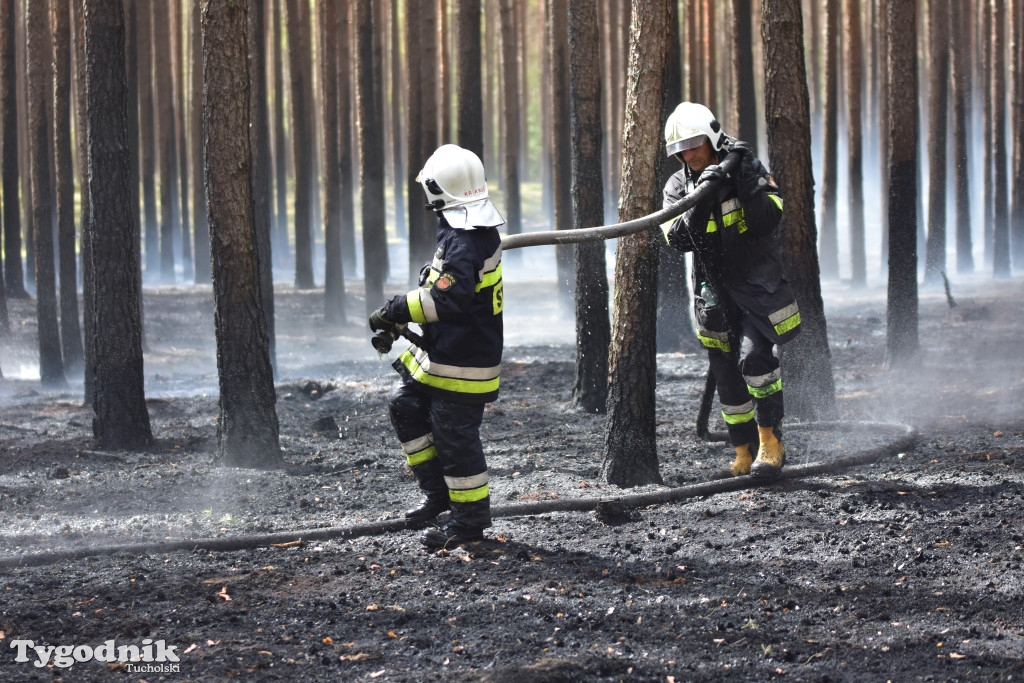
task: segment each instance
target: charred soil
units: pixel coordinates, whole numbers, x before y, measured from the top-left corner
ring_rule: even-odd
[[[387,418],[386,397],[398,376],[370,350],[356,298],[349,326],[334,330],[322,324],[322,294],[285,289],[277,295],[278,410],[286,469],[269,471],[222,468],[215,463],[218,401],[210,288],[161,288],[146,292],[147,397],[156,443],[145,452],[99,452],[91,444],[91,412],[82,405],[80,381],[64,392],[48,392],[16,371],[34,357],[34,306],[10,301],[14,332],[5,342],[0,397],[0,680],[341,680],[422,681],[944,680],[1024,678],[1024,416],[1024,284],[977,280],[954,286],[952,303],[942,291],[922,291],[920,309],[921,363],[901,371],[885,369],[885,291],[827,287],[825,295],[840,421],[820,426],[787,423],[788,465],[837,462],[834,471],[648,505],[587,507],[585,502],[696,487],[713,479],[731,461],[731,447],[697,439],[695,424],[707,363],[700,353],[658,355],[658,445],[663,484],[623,490],[601,481],[604,417],[575,412],[569,404],[574,358],[571,323],[556,316],[552,282],[509,283],[508,336],[501,397],[485,414],[484,437],[497,516],[484,543],[430,553],[398,521],[418,496]],[[112,639],[114,645],[174,649],[167,662],[76,661]],[[55,667],[56,651],[42,667],[34,646],[74,646]],[[839,468],[846,457],[868,449],[881,450],[872,463]],[[917,430],[913,444],[890,449],[902,424]],[[239,550],[214,549],[209,540],[238,541]]]

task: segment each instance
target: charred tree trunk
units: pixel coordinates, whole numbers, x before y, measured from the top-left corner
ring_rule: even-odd
[[[800,309],[802,331],[796,338],[779,348],[786,394],[786,415],[805,420],[833,418],[835,403],[835,391],[816,249],[817,238],[813,202],[813,172],[811,158],[809,100],[803,54],[803,28],[800,0],[762,0],[762,43],[765,47],[765,119],[768,124],[769,165],[785,197],[785,210],[779,232],[786,274],[794,290]]]
[[[136,33],[137,37],[139,114],[138,120],[140,136],[140,170],[142,189],[144,251],[146,279],[152,282],[160,271],[160,239],[156,207],[156,137],[157,113],[154,98],[154,86],[152,44],[153,0],[137,0],[137,20]]]
[[[257,240],[253,221],[251,159],[249,131],[249,75],[247,59],[247,0],[202,0],[204,99],[204,136],[206,152],[205,179],[209,208],[218,368],[220,385],[219,452],[221,463],[228,466],[272,468],[281,466],[278,419],[275,409],[276,398],[260,288]]]
[[[1013,94],[1011,116],[1014,126],[1012,144],[1012,169],[1013,193],[1011,199],[1012,213],[1010,219],[1010,240],[1012,251],[1012,264],[1019,269],[1024,268],[1024,0],[1014,0],[1014,40],[1013,67],[1011,71],[1014,81],[1012,90]]]
[[[210,242],[207,201],[205,184],[201,180],[201,173],[205,165],[202,125],[202,45],[200,3],[194,1],[191,5],[191,25],[190,29],[192,46],[190,89],[191,94],[190,109],[190,126],[192,130],[190,153],[193,172],[192,203],[194,254],[194,280],[197,285],[211,282]]]
[[[501,153],[501,185],[504,191],[507,235],[522,233],[522,221],[520,188],[519,149],[520,112],[518,107],[517,96],[519,76],[517,66],[517,60],[515,24],[515,0],[499,0],[500,10],[501,38],[501,118],[504,135]]]
[[[571,162],[572,158],[568,85],[567,25],[568,21],[567,6],[563,0],[546,0],[547,8],[546,42],[550,60],[551,80],[549,95],[551,103],[551,118],[549,128],[551,132],[551,151],[553,219],[555,229],[566,229],[573,225],[571,186],[572,181]],[[574,266],[574,247],[560,244],[556,249],[556,266],[560,304],[563,311],[569,311],[573,305],[575,285]]]
[[[58,316],[52,223],[50,157],[46,105],[47,98],[52,95],[51,47],[47,4],[42,1],[28,4],[26,18],[27,53],[28,57],[26,74],[29,140],[30,176],[32,191],[31,211],[35,240],[35,268],[39,358],[41,383],[45,387],[66,387],[66,381],[64,372]]]
[[[846,47],[847,131],[847,151],[849,200],[848,204],[851,269],[851,281],[854,288],[866,287],[866,252],[864,219],[862,130],[863,126],[862,103],[862,49],[859,0],[846,0]]]
[[[365,304],[367,316],[382,303],[389,269],[384,206],[384,147],[382,135],[380,101],[375,85],[380,82],[380,74],[376,67],[381,63],[378,54],[380,47],[375,38],[373,9],[371,0],[356,0],[355,10],[356,104],[359,120],[360,186],[365,288]]]
[[[1006,20],[1004,3],[995,1],[991,4],[992,18],[992,73],[991,98],[993,110],[993,144],[985,147],[992,147],[993,165],[993,238],[992,251],[993,275],[997,278],[1009,278],[1011,274],[1011,262],[1009,226],[1009,201],[1008,190],[1006,124],[1006,73],[1005,64]]]
[[[949,7],[947,3],[931,3],[928,10],[929,78],[928,128],[929,189],[927,223],[927,234],[924,285],[940,285],[946,270],[946,206],[948,195],[946,187],[947,171],[947,113],[948,103]]]
[[[408,207],[409,270],[411,285],[413,273],[418,273],[420,268],[429,258],[432,243],[430,239],[423,206],[423,192],[416,178],[430,152],[423,152],[428,146],[424,140],[423,115],[423,72],[431,70],[421,58],[421,42],[430,37],[421,35],[421,31],[409,30],[409,26],[418,26],[422,23],[421,3],[416,0],[405,0],[406,106],[406,146],[408,162],[406,180]]]
[[[283,2],[276,0],[268,0],[273,18],[272,25],[272,54],[274,99],[273,109],[274,153],[274,192],[275,206],[274,245],[275,263],[282,266],[288,263],[291,252],[288,235],[287,184],[287,170],[288,140],[285,134],[285,88],[283,67],[286,55],[282,37],[283,30],[282,15],[285,11]]]
[[[19,202],[9,199],[18,197],[20,173],[18,158],[18,146],[19,128],[25,124],[19,122],[16,92],[17,79],[16,75],[15,22],[14,0],[0,0],[0,135],[2,139],[2,158],[0,164],[4,201],[3,205],[4,261],[3,274],[6,296],[12,298],[28,298],[25,286],[25,274],[22,259],[22,228]]]
[[[916,232],[918,195],[916,167],[917,160],[918,110],[915,4],[899,0],[888,0],[888,70],[890,113],[887,133],[889,140],[889,224],[890,228],[886,360],[890,367],[905,366],[917,361],[919,348]]]
[[[252,0],[248,10],[249,74],[250,91],[249,104],[250,125],[249,129],[252,160],[252,200],[261,298],[265,322],[269,356],[272,372],[276,373],[276,335],[274,290],[273,286],[270,203],[271,185],[269,173],[270,165],[269,132],[267,105],[267,79],[266,74],[264,8],[262,0]]]
[[[72,1],[75,59],[76,97],[77,165],[80,178],[81,216],[80,242],[83,292],[82,301],[83,367],[83,403],[87,406],[94,406],[95,382],[94,335],[96,334],[95,319],[92,303],[95,292],[95,282],[92,260],[92,218],[90,176],[88,163],[87,74],[86,70],[84,0]],[[125,64],[128,102],[137,103],[137,87],[133,90],[131,83],[135,67],[134,51],[135,2],[129,0],[123,4],[123,21],[125,36]],[[138,224],[138,194],[137,147],[129,146],[129,179],[135,192],[130,195],[128,212],[135,219],[131,225],[136,267],[139,263]],[[127,107],[128,122],[131,121],[131,111],[137,112],[137,107]],[[141,286],[141,271],[135,279],[136,285]],[[132,127],[128,125],[129,136]],[[137,121],[134,128],[137,134]]]
[[[459,146],[472,151],[482,159],[486,158],[484,146],[483,125],[483,109],[481,67],[481,0],[457,0],[456,28],[457,60],[457,74],[456,95],[458,103],[457,121],[458,141]]]
[[[128,135],[128,108],[136,103],[129,101],[125,63],[125,23],[121,5],[103,0],[84,0],[84,42],[87,113],[87,139],[89,176],[104,181],[88,183],[90,214],[88,222],[91,268],[96,283],[86,304],[92,310],[96,332],[91,338],[92,349],[89,356],[94,365],[93,432],[98,447],[108,449],[139,449],[151,445],[153,438],[145,399],[141,332],[140,283],[138,218],[131,209],[131,156]]]
[[[395,203],[395,228],[397,237],[408,239],[408,232],[405,184],[406,180],[406,163],[403,147],[402,103],[403,95],[402,67],[398,9],[400,0],[389,0],[389,75],[391,86],[390,146],[392,165],[392,184]],[[476,10],[477,30],[477,60],[479,60],[479,0],[475,0],[477,6]],[[479,74],[480,66],[478,61],[472,68],[476,68],[478,79],[478,87],[475,96],[479,99]],[[460,112],[464,102],[459,93]],[[459,73],[461,79],[463,68],[460,64]],[[461,136],[462,126],[460,121],[459,130]],[[467,99],[474,96],[466,94]],[[460,4],[459,12],[463,11]]]
[[[568,0],[568,59],[570,96],[572,193],[574,228],[584,228],[602,224],[604,211],[602,164],[601,78],[596,0]],[[607,281],[604,242],[577,244],[575,261],[576,309],[576,364],[572,392],[574,405],[585,412],[596,413],[606,411],[610,331]]]
[[[952,133],[956,214],[956,243],[957,273],[967,274],[974,273],[973,244],[971,225],[971,210],[968,149],[970,134],[968,111],[971,87],[970,51],[965,49],[952,50],[951,60],[952,106]],[[951,26],[960,28],[965,20],[965,10],[968,0],[952,0],[950,4]]]
[[[347,0],[340,13],[340,25],[338,29],[338,61],[339,67],[336,73],[337,93],[337,102],[339,177],[340,192],[339,197],[340,223],[339,227],[342,273],[354,274],[356,270],[355,223],[354,211],[355,179],[353,157],[356,151],[353,139],[353,129],[352,76],[350,68],[340,66],[352,64],[352,35],[351,26],[352,2]]]
[[[341,186],[338,129],[337,83],[338,73],[338,39],[342,25],[339,18],[340,9],[332,2],[322,2],[320,6],[320,46],[321,100],[324,141],[322,159],[322,170],[324,185],[323,208],[325,239],[325,302],[325,322],[330,325],[345,324],[345,293],[340,234],[341,217],[340,213],[341,193],[352,189]]]
[[[661,482],[655,436],[655,330],[658,236],[648,232],[623,238],[619,241],[615,271],[614,311],[609,365],[610,379],[604,457],[601,471],[608,482],[622,487]],[[670,11],[667,0],[634,0],[630,33],[628,85],[625,107],[626,117],[622,142],[623,166],[619,220],[627,220],[651,213],[661,189],[658,185],[661,163],[651,163],[662,155],[662,108],[666,66],[669,56]]]
[[[59,263],[61,342],[65,373],[77,377],[82,376],[84,363],[77,289],[77,258],[74,213],[74,166],[72,160],[70,101],[71,43],[70,10],[68,2],[50,2],[50,23],[53,33],[53,133],[55,166],[57,226]]]
[[[309,124],[310,116],[307,110],[308,101],[305,91],[311,74],[308,44],[305,40],[309,32],[308,25],[304,25],[299,5],[300,0],[285,0],[287,15],[288,54],[291,85],[289,93],[291,104],[291,130],[295,180],[294,199],[295,285],[297,289],[311,289],[315,287],[312,254],[312,217],[313,185],[312,168],[308,162],[313,153],[314,141],[314,132]]]
[[[190,282],[194,276],[194,261],[192,249],[192,231],[189,207],[188,132],[186,128],[185,67],[185,50],[184,17],[182,3],[171,3],[172,18],[171,22],[173,30],[171,46],[172,50],[171,64],[173,68],[174,92],[175,155],[177,160],[178,218],[177,224],[180,231],[180,248],[184,282]]]
[[[733,49],[732,72],[732,91],[730,99],[733,110],[730,120],[736,122],[737,137],[755,146],[758,142],[757,108],[755,88],[752,21],[752,0],[732,0],[732,33],[733,39],[729,41]]]
[[[840,0],[826,0],[825,57],[825,76],[824,99],[822,186],[820,257],[822,278],[839,279],[837,211],[838,177],[838,77],[837,60]]]

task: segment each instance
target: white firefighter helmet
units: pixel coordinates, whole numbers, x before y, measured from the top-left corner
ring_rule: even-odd
[[[706,139],[710,141],[713,148],[717,151],[721,150],[724,136],[720,125],[710,110],[702,104],[682,101],[668,118],[665,129],[666,152],[669,157],[688,149],[699,147]]]
[[[475,153],[454,144],[444,144],[431,155],[415,179],[421,183],[428,200],[428,206],[444,214],[445,219],[454,229],[469,229],[476,227],[495,227],[506,222],[490,201],[483,163]]]

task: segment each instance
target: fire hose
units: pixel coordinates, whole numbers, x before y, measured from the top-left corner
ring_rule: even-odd
[[[606,240],[656,229],[664,223],[677,217],[689,209],[705,200],[718,189],[718,182],[706,182],[699,185],[692,191],[670,206],[646,216],[628,221],[610,225],[579,229],[549,230],[509,235],[502,239],[502,251],[530,246],[555,245]],[[720,165],[725,174],[731,174],[740,163],[741,155],[737,153],[729,153]]]
[[[888,431],[892,433],[883,444],[824,461],[786,466],[778,480],[765,482],[748,476],[721,478],[677,487],[630,495],[558,499],[496,506],[491,509],[492,518],[518,517],[559,512],[595,512],[600,516],[620,516],[623,511],[640,507],[669,504],[717,494],[766,486],[779,481],[831,473],[857,466],[874,463],[887,455],[895,455],[910,448],[917,439],[916,429],[900,424],[861,422],[824,422],[787,425],[787,432],[838,430],[849,432],[854,425],[861,431]],[[124,544],[94,546],[0,557],[0,571],[33,566],[42,566],[80,559],[126,553],[134,556],[185,551],[225,552],[277,546],[290,548],[308,543],[380,535],[407,530],[405,519],[399,518],[360,524],[229,537],[164,540]]]

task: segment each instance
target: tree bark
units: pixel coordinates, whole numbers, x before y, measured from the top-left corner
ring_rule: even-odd
[[[352,76],[351,69],[340,67],[352,63],[352,0],[346,0],[340,13],[340,25],[338,31],[338,61],[339,67],[336,74],[338,104],[337,109],[339,155],[339,184],[340,188],[339,203],[340,224],[339,228],[342,265],[342,273],[354,274],[356,270],[355,223],[354,211],[355,183],[355,168],[353,158],[357,151],[353,136],[353,127]]]
[[[971,86],[970,49],[952,50],[951,60],[952,106],[952,133],[956,214],[956,245],[957,273],[968,274],[974,273],[973,244],[971,227],[970,170],[968,155],[969,132],[968,111]],[[950,4],[951,26],[960,27],[968,20],[966,11],[969,0],[952,0]]]
[[[516,98],[519,78],[517,67],[517,56],[515,35],[515,0],[499,0],[501,33],[501,120],[503,124],[504,139],[502,143],[501,158],[501,185],[504,191],[506,227],[506,232],[510,235],[522,232],[521,196],[520,192],[519,149],[520,112]]]
[[[574,225],[571,190],[572,178],[572,157],[568,84],[568,57],[566,47],[568,31],[568,19],[567,6],[563,0],[546,0],[547,11],[546,42],[551,73],[550,89],[547,94],[551,102],[551,119],[548,127],[551,133],[551,146],[550,153],[552,176],[553,221],[555,229],[565,229]],[[556,246],[556,267],[560,305],[563,311],[569,311],[573,305],[575,285],[574,268],[574,246]]]
[[[421,52],[421,42],[428,37],[416,30],[408,30],[410,26],[422,25],[421,3],[417,0],[405,0],[406,110],[406,153],[408,161],[406,177],[406,185],[408,205],[409,273],[412,286],[412,273],[416,273],[430,257],[431,244],[426,223],[423,191],[416,177],[429,156],[428,145],[424,140],[423,115],[424,75],[430,69],[423,59]]]
[[[916,165],[917,161],[918,111],[915,4],[899,0],[888,0],[888,96],[890,107],[887,135],[889,139],[889,203],[888,220],[890,228],[886,356],[886,363],[894,368],[917,363],[919,350],[916,229],[918,196]]]
[[[568,55],[571,128],[572,211],[574,228],[590,227],[603,223],[604,206],[602,164],[601,80],[596,0],[568,0]],[[604,242],[580,244],[576,246],[575,273],[576,295],[576,362],[572,393],[574,406],[586,412],[594,413],[605,412],[607,405],[608,357],[610,334],[607,281]]]
[[[266,327],[270,363],[274,375],[277,368],[275,310],[272,263],[270,200],[271,192],[270,169],[269,129],[267,105],[267,79],[266,74],[264,8],[262,0],[252,0],[248,10],[249,74],[250,89],[249,108],[250,123],[249,130],[252,159],[252,195],[253,217],[256,240],[261,299]]]
[[[53,34],[53,80],[52,87],[54,114],[53,129],[59,270],[61,346],[66,374],[77,377],[82,376],[84,363],[77,289],[77,259],[74,212],[74,167],[72,159],[71,128],[71,41],[70,6],[66,0],[52,0],[50,4],[50,23]]]
[[[656,361],[655,330],[658,237],[649,231],[621,239],[618,246],[615,271],[614,310],[609,364],[610,376],[604,458],[601,471],[608,482],[623,487],[662,482],[659,470],[655,433],[655,403],[654,398]],[[651,213],[660,194],[660,160],[663,149],[661,114],[666,67],[669,51],[670,12],[667,0],[634,0],[630,30],[628,85],[625,106],[626,116],[622,139],[623,159],[622,187],[620,193],[620,219],[627,220]]]
[[[380,121],[382,113],[376,84],[380,82],[379,57],[380,46],[375,39],[373,9],[371,0],[356,0],[355,11],[356,104],[359,120],[360,188],[365,289],[365,306],[367,316],[380,305],[384,298],[384,287],[389,271],[384,204],[384,145]]]
[[[186,37],[184,31],[184,11],[181,3],[171,3],[172,18],[171,23],[173,30],[171,45],[174,88],[174,117],[177,169],[178,225],[180,237],[181,263],[183,270],[183,281],[188,282],[194,279],[194,261],[192,247],[192,231],[189,206],[188,133],[186,126],[186,83],[185,55]]]
[[[993,173],[993,229],[992,260],[994,277],[1002,279],[1011,277],[1011,265],[1007,160],[1006,117],[1006,45],[1006,20],[1003,2],[992,2],[992,71],[991,98],[993,110],[993,144],[985,146],[992,149]]]
[[[340,10],[334,2],[321,2],[320,7],[320,49],[321,99],[324,141],[322,157],[322,170],[324,186],[323,201],[325,260],[325,297],[324,304],[325,322],[331,325],[345,324],[345,288],[340,237],[341,217],[341,193],[352,190],[341,185],[338,128],[339,112],[337,103],[338,57],[338,39],[342,25],[339,19]]]
[[[930,3],[928,10],[928,55],[930,64],[928,114],[928,151],[929,189],[927,223],[927,233],[924,284],[934,286],[941,283],[946,270],[946,209],[948,194],[946,187],[947,171],[947,116],[948,102],[949,6],[946,2]]]
[[[752,0],[732,0],[732,34],[734,39],[730,41],[733,50],[732,71],[732,92],[729,99],[733,108],[730,119],[735,123],[738,138],[756,146],[758,138],[758,116],[755,90],[752,19]]]
[[[295,286],[299,289],[311,289],[315,287],[312,254],[312,217],[313,185],[312,168],[308,161],[313,154],[313,130],[309,124],[311,119],[307,110],[308,100],[305,92],[311,75],[308,37],[309,31],[308,22],[304,25],[299,5],[300,0],[285,0],[287,15],[288,56],[290,74],[291,130],[295,180],[294,191]]]
[[[822,225],[819,250],[822,277],[830,280],[839,279],[838,232],[837,221],[838,165],[838,77],[837,60],[840,0],[826,0],[825,53],[825,76],[823,124],[823,148],[821,206]]]
[[[458,103],[457,119],[458,145],[472,151],[481,159],[485,158],[483,127],[483,108],[481,70],[481,0],[457,0],[456,9],[457,80],[456,87],[456,96]]]
[[[845,42],[846,54],[847,145],[848,203],[851,270],[851,283],[854,288],[866,287],[866,253],[864,216],[862,129],[863,125],[862,98],[862,55],[863,51],[861,33],[859,0],[846,0]]]
[[[3,196],[8,198],[19,196],[20,170],[18,160],[18,147],[19,127],[25,125],[19,121],[16,92],[17,78],[16,74],[15,21],[14,0],[0,0],[0,135],[2,139],[2,158],[0,162]],[[6,296],[13,299],[28,298],[25,286],[25,273],[22,260],[22,227],[19,201],[3,201],[4,263],[3,274]]]
[[[193,132],[191,139],[190,152],[194,180],[192,184],[192,201],[194,257],[194,280],[196,284],[205,284],[211,282],[210,238],[209,233],[207,200],[205,184],[199,181],[200,175],[205,165],[202,127],[202,46],[200,2],[191,2],[191,40],[192,44],[190,94],[190,126]]]
[[[160,255],[160,238],[156,207],[156,141],[157,111],[155,106],[152,48],[153,3],[157,0],[136,0],[137,19],[136,32],[137,38],[139,115],[138,120],[140,136],[140,170],[142,189],[143,219],[142,228],[144,239],[145,273],[149,281],[158,278],[161,266]]]
[[[204,179],[207,189],[213,272],[218,371],[220,384],[219,451],[222,465],[270,468],[282,465],[275,392],[260,287],[257,239],[255,233],[252,204],[251,149],[249,139],[249,75],[247,59],[247,0],[202,0],[204,99],[204,141],[206,152]]]
[[[91,338],[90,360],[94,363],[93,431],[97,446],[104,449],[140,449],[152,444],[153,438],[145,399],[141,326],[138,216],[131,209],[131,148],[128,143],[128,109],[130,105],[125,64],[125,20],[121,5],[103,0],[84,0],[84,45],[86,82],[88,167],[90,176],[104,181],[88,183],[90,216],[87,222],[89,253],[95,284],[86,305],[92,309],[96,332]]]
[[[46,105],[47,98],[52,95],[51,47],[47,4],[42,1],[28,4],[26,18],[26,53],[28,57],[26,74],[29,140],[30,178],[32,193],[31,209],[33,218],[36,294],[40,375],[42,386],[50,388],[66,387],[59,326],[54,259],[54,243],[51,223],[53,215],[50,200],[51,191],[50,158]]]
[[[769,151],[769,165],[785,197],[785,208],[780,229],[784,266],[800,307],[801,333],[791,341],[779,348],[786,396],[786,412],[788,416],[806,420],[831,418],[834,412],[835,394],[816,247],[817,237],[814,212],[810,133],[809,99],[803,55],[803,30],[800,0],[762,0],[762,43],[765,47],[765,106]]]

